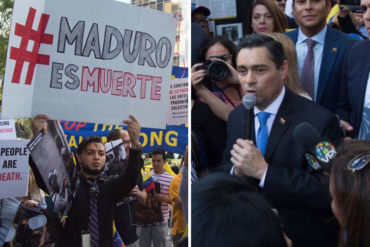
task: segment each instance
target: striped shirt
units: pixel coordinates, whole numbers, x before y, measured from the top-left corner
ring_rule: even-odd
[[[160,194],[168,198],[169,198],[169,187],[171,182],[173,178],[170,174],[165,171],[164,173],[160,174],[155,174],[154,171],[151,171],[153,180],[156,182],[160,183],[161,187],[160,185],[161,191],[160,189]],[[163,222],[167,222],[169,218],[169,205],[166,203],[162,202],[161,205],[162,212],[163,218]]]

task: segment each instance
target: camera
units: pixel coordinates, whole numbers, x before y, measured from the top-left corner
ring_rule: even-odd
[[[230,71],[227,65],[222,61],[214,61],[206,60],[204,64],[198,68],[198,70],[203,69],[204,69],[207,71],[207,75],[206,79],[210,80],[211,81],[222,81],[226,79],[229,76],[230,72]]]

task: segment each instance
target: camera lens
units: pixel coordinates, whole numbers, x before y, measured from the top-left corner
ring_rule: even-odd
[[[208,75],[211,80],[216,81],[221,81],[225,80],[228,76],[229,74],[229,70],[227,66],[224,62],[220,61],[215,61],[211,63],[208,68]]]

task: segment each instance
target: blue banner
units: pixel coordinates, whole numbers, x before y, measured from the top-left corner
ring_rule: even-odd
[[[175,153],[183,154],[188,143],[188,129],[187,125],[171,125],[164,129],[141,128],[140,140],[143,149],[143,153],[149,153],[157,148],[161,148],[167,151]],[[61,121],[61,124],[67,139],[69,146],[73,152],[77,152],[77,147],[84,137],[93,136],[98,136],[102,137],[103,142],[106,142],[108,133],[113,129],[124,129],[127,127],[122,125],[100,124],[65,121]]]

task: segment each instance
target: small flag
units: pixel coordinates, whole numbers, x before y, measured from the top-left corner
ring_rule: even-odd
[[[146,172],[143,176],[143,185],[147,193],[148,192],[149,192],[155,188],[154,180],[153,179],[151,175],[151,172]]]
[[[125,247],[125,246],[117,230],[116,229],[114,223],[113,226],[113,247]]]

